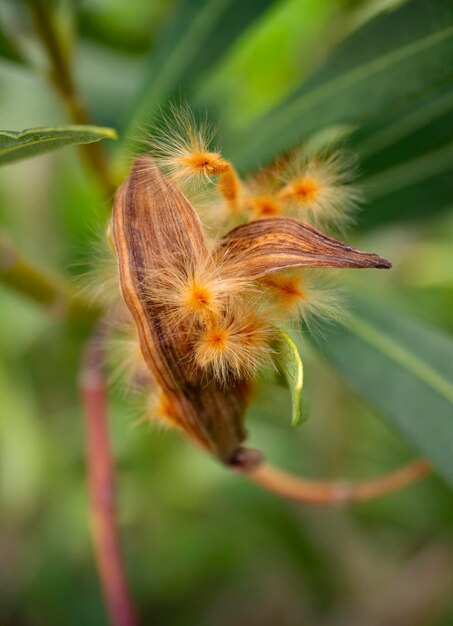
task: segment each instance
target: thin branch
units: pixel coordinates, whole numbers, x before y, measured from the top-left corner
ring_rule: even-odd
[[[0,282],[31,299],[59,317],[63,317],[68,319],[94,321],[99,315],[101,311],[95,304],[74,293],[70,286],[61,278],[40,269],[33,263],[27,260],[14,246],[7,235],[0,231]]]
[[[289,500],[311,505],[328,506],[370,501],[408,486],[431,473],[431,468],[428,462],[422,458],[395,471],[371,480],[353,482],[344,480],[336,481],[320,481],[296,477],[273,467],[265,463],[260,464],[249,472],[245,472],[249,479],[269,491]]]
[[[104,356],[102,346],[96,334],[89,343],[87,348],[80,381],[80,387],[85,416],[87,448],[87,463],[92,537],[99,576],[111,626],[137,626],[138,622],[129,590],[121,553],[119,533],[116,521],[114,464],[109,439],[107,415],[108,411],[107,386],[102,370],[102,364]]]
[[[51,65],[50,80],[60,96],[66,108],[69,119],[76,124],[87,125],[92,123],[88,112],[77,91],[74,80],[71,65],[53,14],[49,5],[45,0],[26,0],[29,8],[37,34],[46,50]],[[108,197],[115,191],[115,185],[111,177],[108,166],[106,154],[102,145],[98,143],[79,145],[79,148],[103,187]]]

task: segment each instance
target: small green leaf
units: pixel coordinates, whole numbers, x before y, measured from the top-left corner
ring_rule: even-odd
[[[297,346],[287,333],[279,328],[279,336],[277,342],[277,349],[275,357],[275,362],[279,370],[283,375],[291,395],[292,407],[292,425],[296,426],[303,421],[302,400],[303,378],[303,363]]]
[[[347,327],[327,326],[322,340],[314,338],[316,344],[338,370],[349,385],[384,416],[389,423],[402,433],[446,478],[453,486],[453,339],[447,335],[429,327],[386,305],[353,299],[353,316]]]
[[[51,128],[43,127],[18,131],[0,131],[0,165],[42,154],[59,148],[71,145],[92,143],[106,138],[116,139],[117,135],[115,129],[92,126],[80,126],[57,127]]]

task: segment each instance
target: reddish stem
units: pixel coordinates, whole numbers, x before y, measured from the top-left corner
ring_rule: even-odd
[[[111,626],[137,626],[138,622],[129,590],[122,558],[115,509],[115,484],[114,463],[109,441],[108,424],[108,400],[106,383],[102,370],[103,353],[100,342],[95,336],[88,344],[80,382],[81,394],[85,417],[90,515],[92,538],[99,577]]]

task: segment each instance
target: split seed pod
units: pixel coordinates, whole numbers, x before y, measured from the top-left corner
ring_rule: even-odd
[[[117,192],[112,220],[112,235],[118,259],[119,277],[122,296],[134,320],[143,357],[153,376],[162,389],[171,407],[172,421],[193,441],[227,464],[250,465],[258,459],[240,448],[245,437],[244,416],[249,394],[249,381],[233,375],[222,382],[207,378],[201,369],[193,366],[191,356],[194,350],[191,324],[172,316],[165,298],[159,298],[159,290],[146,287],[151,277],[157,277],[172,267],[178,275],[191,275],[200,266],[213,273],[220,264],[225,277],[231,280],[254,282],[269,274],[296,267],[362,267],[387,268],[391,265],[379,256],[358,251],[328,236],[296,219],[283,217],[264,219],[237,227],[221,240],[214,252],[210,251],[197,213],[182,193],[159,169],[152,157],[142,156],[137,159],[128,178]]]

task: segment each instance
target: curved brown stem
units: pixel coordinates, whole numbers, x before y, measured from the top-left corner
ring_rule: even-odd
[[[265,463],[259,465],[246,474],[249,479],[271,492],[289,500],[311,505],[328,506],[369,501],[381,497],[408,486],[432,472],[428,462],[423,459],[419,459],[397,470],[374,479],[355,482],[345,480],[327,481],[320,481],[296,477]]]
[[[114,463],[109,441],[107,414],[107,385],[102,371],[103,355],[102,344],[95,335],[88,345],[80,381],[80,386],[85,418],[87,449],[87,463],[92,537],[99,575],[111,626],[137,626],[138,622],[129,590],[122,557],[118,528],[116,523]]]

